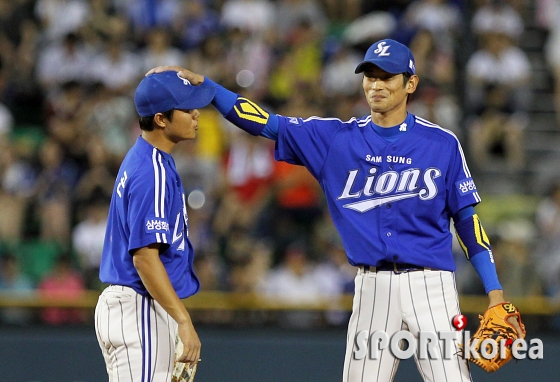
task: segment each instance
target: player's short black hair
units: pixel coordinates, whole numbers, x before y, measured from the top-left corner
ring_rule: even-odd
[[[403,88],[406,87],[407,84],[412,75],[413,74],[407,73],[409,72],[404,72],[403,75]],[[407,97],[406,102],[408,103],[410,98],[410,94],[408,94]]]
[[[412,74],[408,73],[409,72],[405,72],[401,74],[403,74],[403,87],[406,86],[407,83],[410,78],[411,78]]]
[[[141,130],[148,131],[153,131],[154,129],[154,116],[149,116],[145,117],[140,117],[139,122]],[[162,113],[162,115],[170,121],[172,121],[174,110],[175,109],[172,109]]]

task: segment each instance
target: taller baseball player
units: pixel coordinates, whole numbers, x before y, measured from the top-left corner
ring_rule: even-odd
[[[491,306],[504,301],[502,289],[499,283],[488,239],[473,208],[481,200],[466,163],[460,143],[453,133],[407,112],[407,98],[416,90],[419,80],[416,74],[414,57],[407,47],[393,40],[386,39],[373,43],[354,72],[363,74],[362,86],[371,111],[370,115],[345,121],[334,118],[313,117],[306,119],[270,114],[251,101],[229,91],[198,74],[176,67],[160,67],[149,72],[174,69],[194,84],[210,84],[217,88],[212,103],[227,119],[249,133],[276,140],[275,159],[306,167],[322,186],[332,218],[341,236],[350,263],[358,268],[355,283],[353,310],[349,323],[343,377],[343,382],[392,381],[400,361],[388,350],[382,350],[376,359],[354,357],[356,334],[364,329],[370,333],[383,329],[389,336],[400,330],[407,330],[417,337],[420,331],[452,331],[451,320],[460,312],[455,284],[450,219],[454,220],[457,233],[466,254],[478,273],[488,294]],[[416,359],[418,368],[425,381],[450,382],[471,381],[469,368],[456,346],[452,359],[444,359],[441,347],[437,343],[438,359]]]
[[[110,382],[136,382],[170,381],[175,357],[175,341],[177,334],[183,342],[184,350],[177,361],[195,364],[199,360],[201,344],[190,317],[181,300],[196,293],[200,284],[193,270],[193,248],[188,237],[188,222],[184,190],[170,153],[177,142],[195,138],[200,108],[208,105],[215,95],[214,86],[194,86],[173,71],[146,76],[137,87],[134,99],[140,122],[142,133],[123,161],[114,186],[100,270],[100,281],[110,284],[100,296],[95,312],[95,324],[97,336],[105,361]]]

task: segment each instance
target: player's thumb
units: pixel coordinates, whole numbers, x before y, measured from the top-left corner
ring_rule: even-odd
[[[519,338],[524,338],[525,334],[517,318],[518,317],[510,317],[506,319],[515,329]]]

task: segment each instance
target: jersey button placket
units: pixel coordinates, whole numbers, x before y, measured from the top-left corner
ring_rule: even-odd
[[[385,251],[384,256],[389,255],[393,250],[392,239],[391,224],[390,211],[387,210],[386,205],[382,205],[378,210],[380,221],[379,219],[381,238],[384,243],[385,241]],[[392,170],[392,164],[388,162],[388,156],[390,155],[392,147],[386,147],[382,154],[383,160],[378,171],[377,176],[378,178],[387,172]],[[378,197],[385,196],[387,195],[376,195]]]

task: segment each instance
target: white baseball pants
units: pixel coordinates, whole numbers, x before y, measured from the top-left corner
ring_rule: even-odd
[[[99,298],[95,311],[95,325],[98,341],[105,361],[110,382],[171,382],[175,353],[175,340],[177,333],[177,324],[159,304],[152,298],[140,295],[131,288],[122,286],[111,285],[105,289]]]
[[[398,367],[399,359],[393,355],[389,346],[379,351],[378,357],[371,357],[369,350],[366,356],[358,360],[355,352],[359,347],[356,343],[356,335],[361,331],[366,331],[370,334],[383,329],[390,339],[393,334],[401,330],[409,330],[417,341],[421,330],[436,333],[453,331],[452,318],[460,312],[454,276],[453,272],[431,270],[415,271],[397,274],[392,271],[365,271],[360,268],[355,279],[355,293],[353,303],[353,310],[349,323],[343,375],[343,382],[392,382]],[[416,351],[414,356],[418,369],[425,382],[472,382],[468,362],[460,356],[460,350],[457,345],[461,336],[457,334],[458,341],[453,341],[452,354],[451,359],[445,359],[440,340],[435,348],[440,357],[421,359]]]

